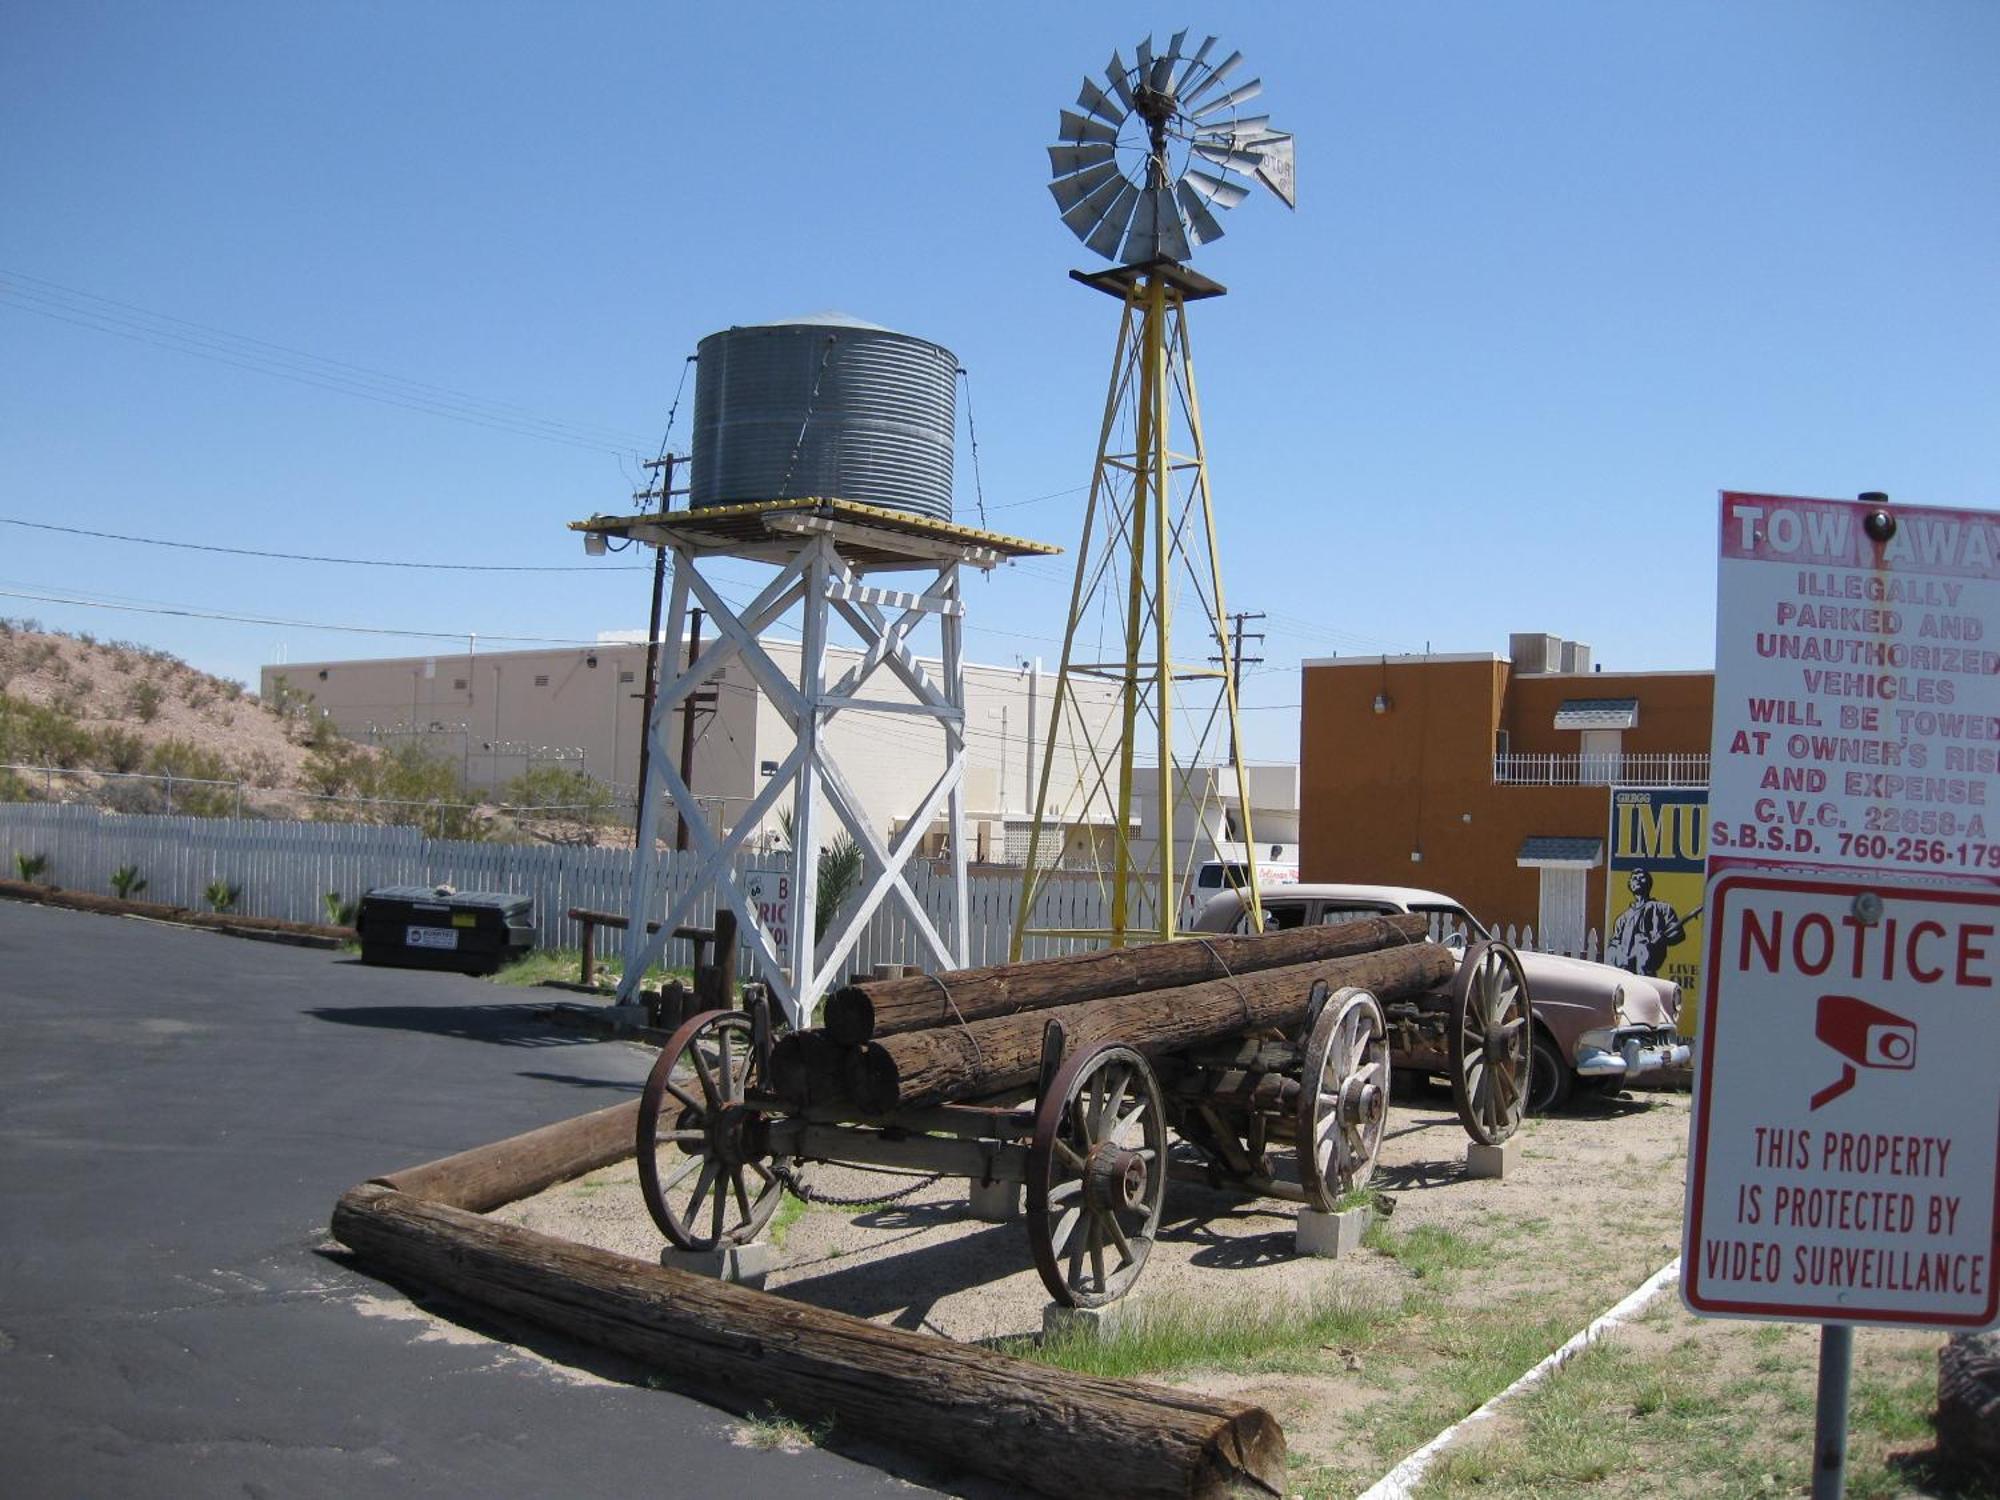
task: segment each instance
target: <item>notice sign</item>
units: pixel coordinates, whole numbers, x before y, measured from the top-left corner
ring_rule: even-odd
[[[1699,1314],[1978,1329],[1996,1321],[1997,1183],[2000,1165],[2000,895],[1741,874],[1724,875],[1710,887],[1708,985],[1701,1027],[1683,1275],[1684,1299]]]
[[[1728,493],[1722,497],[1710,872],[1741,865],[1827,866],[1909,874],[1935,880],[2000,885],[2000,519],[1989,513]]]

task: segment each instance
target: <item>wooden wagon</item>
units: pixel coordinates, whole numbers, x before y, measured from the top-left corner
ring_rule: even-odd
[[[693,1015],[666,1042],[641,1098],[637,1159],[646,1204],[662,1232],[680,1249],[710,1250],[754,1241],[787,1191],[809,1195],[800,1171],[812,1162],[966,1178],[976,1186],[1023,1185],[1033,1262],[1057,1303],[1088,1308],[1122,1297],[1139,1277],[1158,1228],[1168,1179],[1181,1177],[1326,1213],[1372,1174],[1388,1117],[1392,1047],[1442,1048],[1449,1057],[1458,1115],[1473,1140],[1497,1145],[1518,1126],[1527,1092],[1529,996],[1513,951],[1494,942],[1460,953],[1425,940],[1421,917],[1396,917],[1251,937],[1225,937],[947,974],[852,984],[829,998],[824,1027],[776,1038],[764,998],[750,986],[744,1009]]]

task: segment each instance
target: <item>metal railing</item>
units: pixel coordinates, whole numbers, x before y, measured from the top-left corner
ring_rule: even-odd
[[[1700,788],[1709,784],[1710,758],[1707,754],[1681,753],[1613,754],[1546,753],[1495,755],[1492,776],[1496,785],[1537,786],[1605,786],[1620,785]]]

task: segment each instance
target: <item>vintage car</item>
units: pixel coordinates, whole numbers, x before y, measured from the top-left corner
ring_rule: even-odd
[[[1690,1050],[1676,1035],[1681,998],[1676,984],[1586,960],[1522,950],[1518,955],[1534,1021],[1528,1110],[1540,1114],[1563,1106],[1580,1082],[1603,1090],[1665,1067],[1686,1065]],[[1396,886],[1302,883],[1261,892],[1267,929],[1340,922],[1381,914],[1416,913],[1430,918],[1432,938],[1463,953],[1468,943],[1488,940],[1491,934],[1457,902],[1436,892]],[[1220,933],[1243,931],[1247,928],[1246,898],[1232,889],[1209,899],[1195,916],[1191,930]],[[1426,1073],[1446,1071],[1441,1049],[1407,1045],[1391,1049],[1396,1069]]]

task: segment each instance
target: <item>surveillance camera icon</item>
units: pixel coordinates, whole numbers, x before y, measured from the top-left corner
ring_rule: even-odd
[[[1906,1018],[1850,995],[1822,995],[1817,1002],[1815,1036],[1845,1058],[1840,1078],[1813,1095],[1809,1107],[1813,1111],[1849,1092],[1858,1080],[1857,1068],[1899,1071],[1912,1070],[1915,1065],[1918,1027]]]

